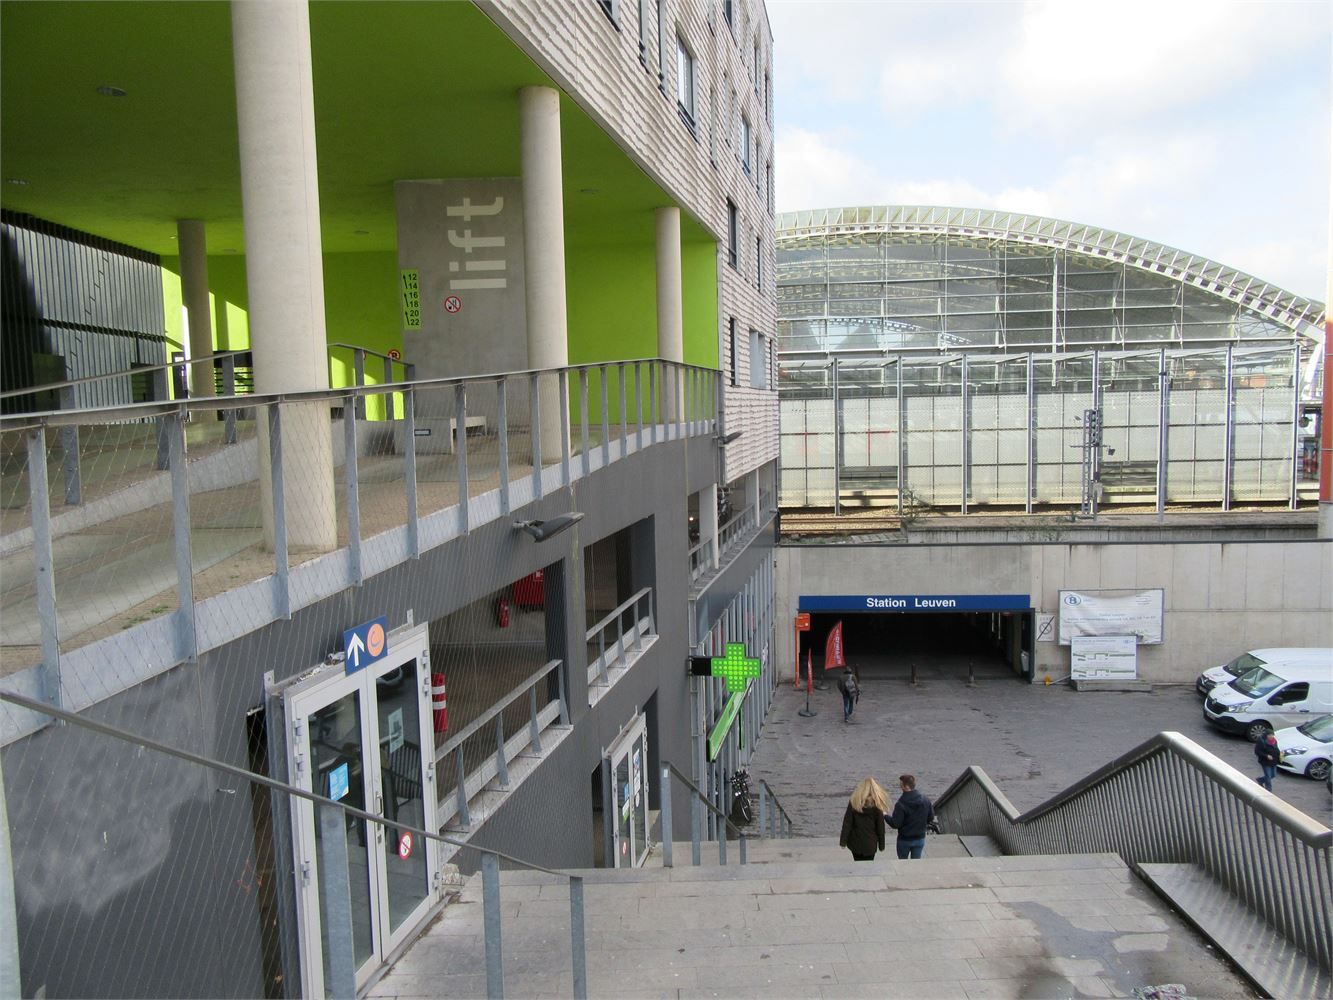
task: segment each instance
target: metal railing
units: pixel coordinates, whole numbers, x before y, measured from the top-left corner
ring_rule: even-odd
[[[733,545],[752,529],[755,524],[755,517],[754,510],[748,506],[720,528],[718,534],[719,558],[727,553]]]
[[[585,637],[590,657],[587,675],[591,697],[593,684],[608,688],[613,681],[609,675],[613,668],[626,667],[642,653],[644,637],[656,637],[655,614],[652,588],[643,588],[624,601],[586,632]],[[608,646],[608,638],[614,628],[614,638]],[[590,656],[595,646],[597,653],[595,657]],[[627,614],[630,628],[626,629]]]
[[[762,778],[758,780],[759,792],[759,825],[764,836],[772,838],[789,838],[792,834],[792,822],[790,816],[780,802],[778,798],[766,781]]]
[[[980,767],[970,767],[936,800],[935,809],[949,833],[988,835],[1008,854],[1117,853],[1131,866],[1150,863],[1187,863],[1199,866],[1247,908],[1281,932],[1306,958],[1327,969],[1333,961],[1333,892],[1329,859],[1333,833],[1230,767],[1181,734],[1164,731],[1035,808],[1020,815]]]
[[[747,864],[747,832],[734,824],[725,814],[712,803],[690,778],[668,761],[663,760],[662,767],[660,828],[664,867],[674,867],[672,830],[673,826],[673,777],[683,785],[689,794],[691,814],[691,862],[695,867],[702,864],[702,842],[706,838],[704,817],[707,810],[725,825],[723,830],[735,832],[738,841],[739,864]],[[717,837],[719,865],[727,866],[727,835]]]
[[[472,820],[469,801],[495,779],[503,790],[509,787],[509,764],[521,753],[542,754],[541,734],[558,719],[560,725],[569,727],[569,715],[561,660],[551,660],[439,747],[435,754],[441,801],[439,820],[442,828],[455,820],[462,831],[469,831]],[[526,695],[529,709],[526,729],[506,735],[504,711]],[[538,689],[544,682],[555,694],[539,706]],[[451,804],[445,777],[451,773],[454,779]],[[469,756],[476,763],[469,770]],[[493,735],[486,733],[494,723]]]
[[[690,582],[694,583],[712,569],[714,565],[714,541],[713,537],[707,537],[689,549],[689,562]]]
[[[339,342],[330,342],[328,346],[330,369],[330,383],[334,382],[332,365],[337,354],[350,351],[352,358],[353,386],[359,388],[367,386],[366,367],[367,358],[374,358],[382,362],[382,385],[413,381],[415,377],[415,365],[390,354],[382,353],[361,346]],[[384,420],[396,419],[395,394],[386,391],[383,395]],[[355,416],[359,419],[367,419],[367,396],[359,394],[354,401]],[[401,370],[401,379],[396,376]]]
[[[0,507],[0,548],[10,589],[27,588],[24,608],[7,604],[5,633],[0,639],[11,670],[4,685],[76,711],[330,596],[560,490],[619,459],[660,443],[714,435],[719,372],[658,359],[242,397],[212,397],[0,417],[4,499]],[[100,553],[95,595],[80,579],[86,565],[68,558],[57,564],[53,540],[92,529],[118,544]],[[331,410],[354,414],[358,398],[389,392],[402,395],[404,416],[385,431],[356,420],[331,418]],[[192,450],[200,417],[243,415],[241,449]],[[61,437],[94,428],[104,445],[82,482]],[[0,745],[41,727],[42,722],[19,711],[0,718]],[[61,476],[47,474],[48,454],[63,464],[66,493],[94,494],[79,506],[51,502]],[[296,535],[318,521],[310,512],[327,517],[324,540],[307,541]],[[160,559],[141,556],[151,544],[160,548]],[[228,536],[202,531],[226,523]],[[219,538],[231,548],[208,549]]]
[[[317,810],[317,824],[325,834],[320,839],[319,870],[333,873],[338,867],[336,852],[341,846],[342,868],[346,872],[347,819],[361,820],[397,834],[405,833],[455,849],[470,848],[481,855],[486,986],[487,998],[503,998],[502,914],[500,876],[500,860],[519,867],[568,879],[571,928],[572,995],[581,1000],[587,996],[587,976],[584,892],[584,876],[539,865],[500,851],[473,844],[362,809],[238,767],[144,737],[37,701],[0,690],[0,700],[57,720],[240,779],[281,794],[311,802]],[[334,981],[325,984],[330,996],[356,997],[354,963],[337,960],[352,955],[349,949],[344,956],[331,955],[329,974]],[[344,911],[345,926],[323,928],[332,950],[340,942],[350,949],[353,936],[350,912]],[[324,911],[323,919],[327,924],[331,911]]]

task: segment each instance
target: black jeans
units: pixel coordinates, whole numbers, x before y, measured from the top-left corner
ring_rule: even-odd
[[[853,852],[852,856],[855,861],[874,861],[875,853],[867,854],[858,854]]]

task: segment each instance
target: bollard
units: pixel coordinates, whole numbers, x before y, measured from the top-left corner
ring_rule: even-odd
[[[977,687],[975,676],[975,665],[974,660],[969,659],[969,672],[967,684],[968,687],[973,688]]]
[[[911,686],[915,687],[919,686],[917,666],[915,660],[911,665]]]

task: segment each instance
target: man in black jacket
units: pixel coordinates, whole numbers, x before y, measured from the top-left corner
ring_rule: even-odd
[[[898,859],[920,859],[924,848],[927,826],[935,819],[932,802],[916,789],[916,778],[910,774],[902,774],[900,778],[901,795],[894,807],[893,813],[886,821],[888,826],[898,830],[896,847]]]
[[[1270,731],[1256,741],[1254,751],[1263,772],[1256,780],[1265,788],[1271,792],[1273,790],[1272,779],[1276,776],[1278,764],[1281,758],[1275,735]]]

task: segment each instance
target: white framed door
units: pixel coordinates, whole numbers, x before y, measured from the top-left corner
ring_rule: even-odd
[[[641,867],[648,854],[648,801],[649,782],[647,760],[647,734],[645,717],[638,714],[606,753],[606,765],[609,769],[611,784],[613,868]]]
[[[435,829],[434,737],[430,711],[428,634],[425,625],[389,636],[389,654],[361,671],[346,675],[343,664],[319,670],[285,692],[289,773],[297,786],[416,828]],[[302,799],[291,803],[304,997],[324,997],[351,978],[358,989],[425,917],[437,897],[438,846],[404,830],[359,820]],[[321,859],[337,868],[324,871]]]

